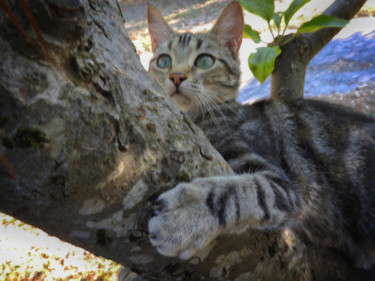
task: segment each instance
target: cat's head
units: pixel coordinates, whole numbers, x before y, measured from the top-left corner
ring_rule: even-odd
[[[238,53],[241,43],[244,24],[242,7],[236,0],[225,6],[212,29],[205,33],[175,33],[154,7],[149,6],[147,11],[148,25],[154,56],[150,62],[149,72],[184,113],[194,114],[203,111],[209,110],[217,103],[234,100],[238,94],[240,71]]]

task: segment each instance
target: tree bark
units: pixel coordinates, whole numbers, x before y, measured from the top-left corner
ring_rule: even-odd
[[[275,69],[271,76],[271,97],[286,100],[294,100],[303,98],[304,92],[304,86],[305,74],[309,61],[342,29],[336,28],[326,28],[313,33],[301,34],[288,43],[281,47],[282,53],[276,60],[275,65]],[[364,4],[367,0],[336,0],[323,14],[332,16],[348,20],[352,19]]]
[[[117,1],[51,0],[13,1],[5,2],[1,0],[0,29],[0,137],[2,144],[0,152],[0,210],[44,230],[48,233],[103,257],[112,259],[126,266],[122,274],[130,280],[311,280],[330,272],[331,280],[346,280],[355,270],[337,253],[330,254],[332,260],[316,265],[308,257],[326,257],[327,253],[321,249],[307,251],[290,233],[266,234],[250,231],[241,236],[219,238],[188,262],[160,256],[150,244],[147,235],[147,222],[152,213],[151,203],[162,192],[174,186],[179,182],[210,175],[227,175],[233,173],[221,156],[212,147],[198,128],[187,120],[142,67],[124,28],[124,22]]]

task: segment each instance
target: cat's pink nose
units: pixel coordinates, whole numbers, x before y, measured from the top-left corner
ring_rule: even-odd
[[[176,87],[177,89],[183,81],[187,79],[186,75],[183,73],[172,73],[171,75],[170,73],[169,79],[173,82]]]

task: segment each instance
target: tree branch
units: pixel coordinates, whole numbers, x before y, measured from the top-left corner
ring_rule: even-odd
[[[294,100],[303,98],[304,92],[304,82],[306,69],[310,60],[342,29],[338,28],[325,28],[313,33],[306,33],[298,35],[292,40],[281,47],[282,53],[277,59],[275,63],[275,69],[271,76],[271,97],[274,98],[286,100]],[[358,12],[365,2],[365,0],[336,0],[323,14],[328,15],[349,20]]]
[[[367,0],[336,0],[323,14],[340,18],[348,20],[351,20],[364,4]],[[310,60],[342,29],[339,28],[325,28],[327,29],[322,29],[314,33],[305,34],[304,36],[309,40],[311,45]]]

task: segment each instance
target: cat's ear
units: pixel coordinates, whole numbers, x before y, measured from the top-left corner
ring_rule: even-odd
[[[152,48],[153,53],[156,50],[160,44],[167,40],[167,39],[171,33],[173,33],[172,29],[170,27],[157,10],[153,7],[149,5],[148,4],[147,10],[148,28],[151,40]]]
[[[242,38],[244,27],[244,22],[243,11],[241,6],[238,1],[232,1],[224,7],[219,16],[214,26],[211,31],[221,40],[225,42],[228,47],[233,51],[238,52],[242,42]]]

